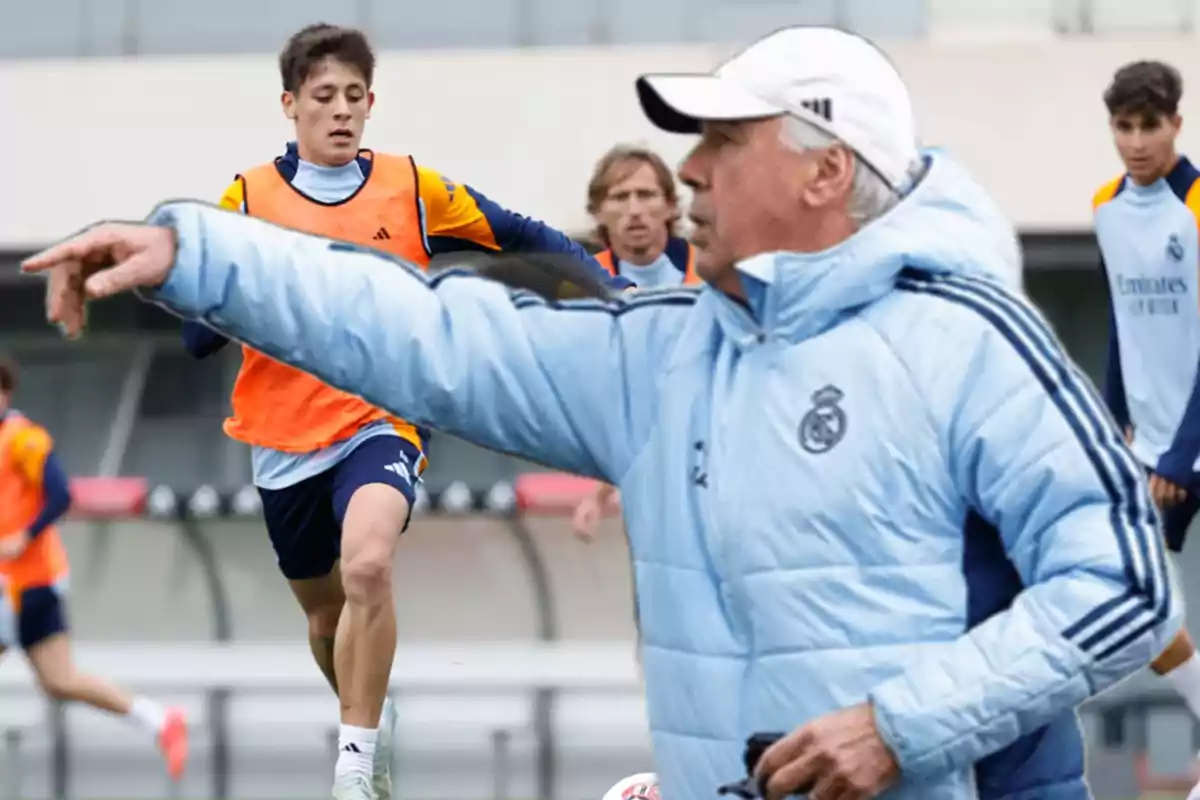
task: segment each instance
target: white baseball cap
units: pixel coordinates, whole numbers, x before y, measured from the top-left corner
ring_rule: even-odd
[[[708,74],[661,74],[641,76],[636,83],[640,103],[649,120],[663,130],[678,133],[699,133],[701,121],[753,120],[788,115],[800,118],[845,144],[896,190],[905,187],[909,168],[919,155],[909,92],[892,63],[876,46],[860,36],[830,27],[797,26],[781,29],[761,38]]]

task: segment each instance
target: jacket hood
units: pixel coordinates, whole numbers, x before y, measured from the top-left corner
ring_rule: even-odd
[[[756,256],[736,265],[741,272],[754,322],[732,301],[725,297],[719,317],[727,335],[738,340],[761,333],[799,340],[820,332],[844,315],[889,293],[902,269],[913,268],[939,273],[981,277],[1020,289],[1023,262],[1016,231],[987,193],[947,154],[933,149],[922,154],[927,166],[922,178],[897,206],[835,247],[816,253],[775,252]]]

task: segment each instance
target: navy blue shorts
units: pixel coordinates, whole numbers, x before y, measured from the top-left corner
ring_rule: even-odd
[[[24,650],[28,651],[55,635],[68,632],[68,627],[63,596],[59,589],[51,586],[44,586],[26,589],[20,594],[20,609],[15,618],[15,633],[16,643]],[[14,642],[0,641],[0,646],[10,646]]]
[[[376,483],[392,486],[404,495],[410,507],[414,504],[418,465],[424,457],[417,445],[395,436],[386,435],[366,439],[333,468],[286,488],[275,490],[259,489],[266,527],[281,571],[288,580],[302,580],[323,577],[329,574],[340,557],[342,523],[351,497],[362,486]]]

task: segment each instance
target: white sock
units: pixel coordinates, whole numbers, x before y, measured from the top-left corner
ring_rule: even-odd
[[[344,724],[340,726],[338,743],[339,749],[335,770],[335,779],[348,775],[357,774],[369,780],[373,773],[373,761],[378,735],[377,729],[367,729]]]
[[[131,705],[128,718],[153,735],[158,735],[166,725],[166,710],[159,704],[145,697],[135,697]]]
[[[1200,655],[1194,652],[1187,660],[1164,676],[1171,684],[1175,690],[1185,701],[1188,707],[1194,716],[1200,719]]]

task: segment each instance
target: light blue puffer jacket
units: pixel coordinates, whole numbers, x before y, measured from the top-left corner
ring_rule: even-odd
[[[908,800],[1085,797],[1076,704],[1147,664],[1182,624],[1144,479],[1088,382],[1062,352],[1046,323],[1019,293],[1020,262],[1014,233],[981,190],[944,154],[929,153],[929,173],[900,206],[831,251],[764,255],[740,265],[748,308],[713,290],[653,292],[612,304],[584,301],[556,305],[473,277],[428,278],[389,259],[195,203],[165,204],[152,219],[176,228],[180,245],[173,274],[152,299],[424,425],[560,468],[619,483],[633,548],[644,639],[644,665],[657,768],[670,800],[705,800],[740,774],[743,740],[753,731],[788,730],[846,704],[872,701],[882,734],[902,765],[903,781],[886,796]]]

